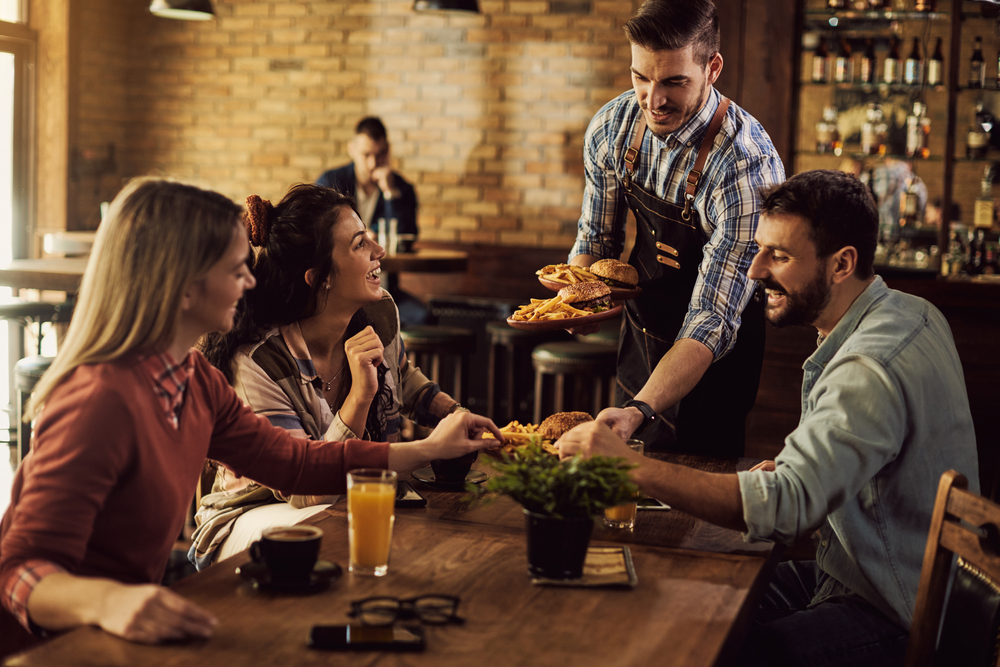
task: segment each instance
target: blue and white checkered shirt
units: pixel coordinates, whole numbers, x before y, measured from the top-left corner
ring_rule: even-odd
[[[753,294],[754,282],[745,275],[758,249],[753,239],[759,215],[759,188],[785,181],[784,166],[764,128],[740,107],[731,103],[706,163],[694,202],[706,240],[704,254],[686,318],[677,338],[691,338],[706,344],[718,360],[734,346],[741,312]],[[585,253],[602,258],[618,258],[624,250],[627,203],[619,187],[624,173],[623,153],[628,147],[641,111],[632,90],[607,103],[592,119],[585,138],[586,185],[577,238],[569,258]],[[702,110],[664,140],[646,131],[632,181],[663,200],[683,205],[686,175],[692,169],[703,137],[722,97],[713,87]]]

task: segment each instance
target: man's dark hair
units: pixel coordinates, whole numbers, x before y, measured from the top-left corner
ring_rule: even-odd
[[[710,0],[646,0],[634,16],[623,27],[631,43],[651,51],[681,50],[693,44],[693,60],[703,68],[719,50],[720,41],[719,20],[714,3]]]
[[[846,246],[853,246],[858,252],[856,275],[862,279],[871,278],[878,234],[879,215],[869,188],[855,176],[836,170],[814,170],[798,174],[780,184],[761,190],[761,213],[769,215],[794,215],[804,218],[809,224],[811,238],[816,248],[817,258],[824,259]]]
[[[355,129],[355,134],[365,134],[374,142],[387,141],[387,135],[385,127],[382,122],[378,117],[370,116],[362,119],[357,125]]]

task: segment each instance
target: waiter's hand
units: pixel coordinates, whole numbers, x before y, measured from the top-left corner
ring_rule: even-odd
[[[597,333],[601,328],[601,324],[593,324],[588,326],[576,327],[568,328],[567,330],[570,334],[575,335],[587,335]]]
[[[642,413],[635,407],[627,408],[607,408],[601,411],[595,420],[606,425],[619,437],[626,441],[641,424],[644,418]]]

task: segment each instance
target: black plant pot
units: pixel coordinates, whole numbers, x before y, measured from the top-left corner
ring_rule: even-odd
[[[584,563],[593,528],[593,519],[589,517],[578,517],[561,519],[524,510],[526,520],[528,565],[529,573],[535,577],[554,579],[573,579],[582,577]]]

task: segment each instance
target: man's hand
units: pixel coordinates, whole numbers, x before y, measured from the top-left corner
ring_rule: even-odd
[[[597,416],[596,421],[605,424],[619,437],[626,441],[642,423],[644,418],[642,413],[635,407],[628,408],[607,408],[601,411]]]
[[[372,179],[377,185],[384,195],[394,192],[394,186],[395,188],[394,177],[387,158],[385,163],[378,166],[371,172]]]
[[[560,460],[581,454],[586,458],[597,455],[612,457],[623,457],[634,463],[640,463],[643,459],[642,455],[629,448],[622,439],[611,430],[606,424],[596,421],[592,421],[578,425],[563,435],[555,444],[559,451]]]
[[[759,470],[762,470],[770,472],[774,472],[776,468],[776,463],[772,460],[765,460],[753,466],[749,471],[751,472]]]

